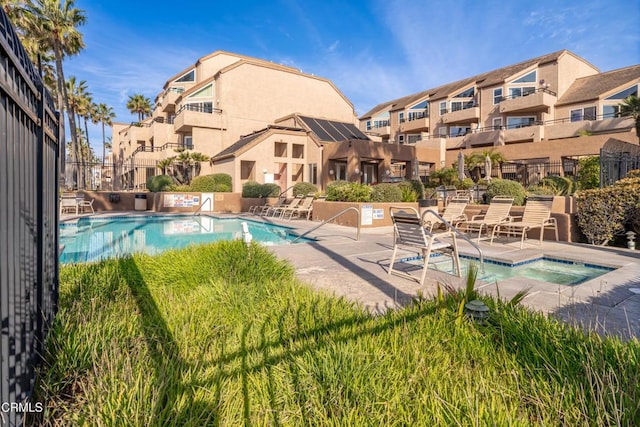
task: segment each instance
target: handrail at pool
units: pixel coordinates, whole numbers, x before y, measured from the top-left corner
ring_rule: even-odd
[[[200,211],[206,202],[208,201],[212,202],[211,198],[209,197],[207,197],[207,198],[203,200],[201,204],[198,208],[193,214],[195,216],[200,214]]]
[[[345,209],[314,227],[302,234],[298,236],[290,242],[292,243],[314,231],[321,227],[327,223],[332,221],[350,210],[354,210],[357,214],[357,235],[356,240],[359,241],[360,235],[360,210],[357,208],[352,206]]]

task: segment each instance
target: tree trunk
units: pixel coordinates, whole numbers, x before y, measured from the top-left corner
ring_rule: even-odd
[[[101,121],[102,129],[103,147],[102,166],[106,165],[105,164],[106,148],[105,130],[104,121]]]
[[[78,153],[76,127],[74,114],[70,112],[68,95],[63,71],[62,58],[62,50],[60,45],[57,41],[54,44],[54,51],[56,62],[56,72],[58,79],[58,90],[62,95],[64,105],[59,107],[62,109],[61,121],[64,121],[64,110],[66,110],[69,123],[72,145],[72,158],[73,166],[72,164],[74,178],[77,186],[77,163]],[[62,144],[64,144],[65,139],[63,134]],[[64,127],[62,125],[60,130],[64,131]]]

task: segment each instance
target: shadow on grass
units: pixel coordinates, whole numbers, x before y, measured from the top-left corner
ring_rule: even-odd
[[[118,259],[118,263],[130,289],[141,315],[141,325],[145,340],[150,354],[154,372],[153,377],[149,379],[153,384],[154,391],[159,396],[153,409],[154,419],[158,425],[204,425],[219,425],[218,405],[221,397],[219,375],[216,379],[214,393],[216,397],[214,404],[193,398],[195,385],[183,381],[193,367],[180,356],[180,349],[162,314],[159,309],[140,272],[134,258],[127,257]],[[189,405],[181,411],[174,407],[176,401],[188,401]]]

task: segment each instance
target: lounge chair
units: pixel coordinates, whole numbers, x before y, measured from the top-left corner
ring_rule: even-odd
[[[248,212],[250,214],[258,215],[259,216],[264,214],[268,209],[282,206],[285,201],[286,201],[286,197],[279,197],[277,201],[273,204],[257,205],[250,206]]]
[[[78,215],[78,206],[79,208],[78,202],[75,195],[71,197],[67,196],[62,196],[60,200],[60,213],[62,214],[66,212],[74,212]]]
[[[487,230],[487,236],[489,233],[489,229],[493,230],[496,226],[510,221],[509,213],[513,203],[513,197],[499,196],[492,197],[492,199],[486,213],[479,215],[474,215],[471,220],[462,222],[461,225],[467,232],[478,232],[477,242],[479,242],[483,230]]]
[[[540,233],[539,241],[541,246],[544,238],[544,231],[547,229],[554,229],[556,242],[558,239],[558,231],[556,219],[551,217],[551,212],[553,201],[553,196],[530,196],[526,203],[523,215],[520,220],[503,223],[494,227],[491,237],[491,245],[495,236],[501,233],[511,235],[521,235],[521,241],[520,248],[523,248],[524,240],[528,232],[535,229],[539,229]]]
[[[467,217],[464,211],[468,203],[468,198],[452,198],[449,202],[442,216],[447,221],[454,226],[456,226],[460,223],[467,220]],[[440,222],[436,219],[430,219],[424,225],[429,228],[430,233],[435,228],[441,227],[444,223]]]
[[[289,207],[283,208],[281,216],[283,219],[288,213],[289,217],[287,219],[291,220],[295,216],[301,217],[304,214],[307,220],[309,219],[312,209],[313,202],[316,196],[313,195],[306,195],[299,205],[294,207]]]
[[[393,222],[394,230],[393,252],[390,263],[388,274],[396,274],[408,276],[402,272],[394,271],[393,267],[396,259],[398,248],[402,246],[420,250],[423,260],[422,274],[419,281],[420,285],[423,285],[426,275],[430,258],[432,252],[438,252],[447,254],[452,257],[453,268],[456,272],[457,276],[461,277],[461,271],[455,232],[451,230],[442,233],[434,234],[426,229],[424,220],[420,217],[415,209],[411,208],[390,207],[390,216]],[[445,241],[441,239],[446,237],[450,240]]]
[[[94,199],[89,200],[83,199],[84,200],[79,200],[78,204],[78,208],[82,210],[83,214],[85,210],[85,208],[87,208],[91,209],[91,213],[95,213],[95,211],[93,207]]]
[[[270,216],[274,217],[278,216],[278,217],[282,218],[285,209],[291,209],[297,207],[303,200],[302,196],[298,196],[293,199],[287,204],[282,204],[281,206],[268,208],[264,215],[265,216]]]

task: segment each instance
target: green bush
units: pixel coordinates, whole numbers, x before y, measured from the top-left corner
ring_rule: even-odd
[[[326,197],[326,201],[360,202],[367,202],[371,201],[372,187],[361,183],[354,183],[343,181],[334,181],[327,186]]]
[[[278,197],[281,191],[280,187],[276,184],[272,183],[262,184],[252,181],[247,181],[243,186],[242,197],[249,198]]]
[[[296,196],[304,196],[314,194],[318,191],[317,187],[314,184],[306,182],[298,182],[300,183],[296,183],[293,187],[293,195]]]
[[[406,181],[400,184],[403,185],[410,185],[412,190],[416,193],[416,198],[419,199],[423,199],[425,195],[424,192],[424,186],[422,182],[420,180],[412,179],[413,180]]]
[[[157,176],[152,176],[147,179],[146,187],[151,192],[170,191],[170,187],[174,184],[172,177],[168,175],[155,175]]]
[[[557,190],[555,187],[547,186],[535,185],[527,188],[527,194],[530,195],[551,195],[549,196],[557,195]]]
[[[232,180],[230,175],[226,174],[213,174],[211,175],[200,176],[193,178],[189,186],[191,192],[231,192],[232,188]]]
[[[398,202],[402,201],[402,193],[401,186],[399,185],[388,183],[382,183],[372,187],[371,198],[371,202]]]
[[[594,189],[582,191],[576,194],[576,213],[578,225],[591,244],[605,245],[616,236],[624,233],[628,224],[636,233],[640,233],[640,178],[627,178],[617,182],[612,186],[599,189]]]
[[[582,190],[599,188],[600,182],[600,160],[599,156],[591,156],[579,160],[578,163],[579,171],[577,175],[577,184],[579,189]]]
[[[553,192],[548,194],[562,196],[568,196],[573,195],[576,189],[576,184],[571,178],[558,176],[549,176],[541,179],[539,186],[547,188]]]
[[[513,206],[520,206],[524,205],[526,194],[524,187],[518,182],[504,179],[492,179],[487,187],[486,194],[489,202],[494,196],[509,196],[514,198]]]
[[[465,178],[461,181],[458,181],[456,185],[457,188],[463,190],[467,190],[472,188],[475,184],[472,178]]]

